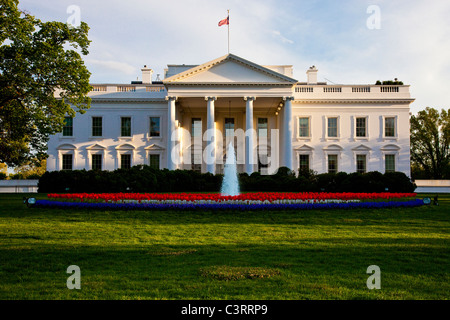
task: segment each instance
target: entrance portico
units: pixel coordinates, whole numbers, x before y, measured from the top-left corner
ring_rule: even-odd
[[[167,168],[192,169],[201,168],[202,172],[222,173],[227,143],[233,143],[237,156],[238,171],[250,174],[264,167],[276,169],[282,164],[292,169],[292,108],[291,104],[293,88],[297,81],[285,75],[265,67],[260,66],[236,56],[230,54],[202,65],[190,68],[164,80],[168,93],[168,128],[171,138],[177,128],[180,132],[180,141],[169,141]],[[273,150],[280,150],[278,154],[274,154]],[[180,148],[175,148],[178,142]],[[284,162],[279,162],[280,156]],[[285,148],[278,148],[280,144]]]

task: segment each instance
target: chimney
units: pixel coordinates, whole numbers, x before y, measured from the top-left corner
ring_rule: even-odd
[[[307,83],[310,84],[317,84],[317,76],[318,70],[314,65],[308,69],[306,73],[307,73]]]
[[[145,84],[151,84],[152,82],[152,78],[153,70],[149,68],[145,65],[144,64],[144,68],[141,69],[142,73],[142,83]]]

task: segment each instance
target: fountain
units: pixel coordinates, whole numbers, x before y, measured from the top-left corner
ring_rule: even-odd
[[[234,147],[233,147],[232,143],[229,143],[226,155],[226,160],[224,168],[224,174],[221,191],[221,194],[225,196],[236,196],[240,194],[239,189],[239,185],[236,160]]]

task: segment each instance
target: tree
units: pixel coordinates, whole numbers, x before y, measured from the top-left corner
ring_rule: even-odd
[[[31,161],[23,165],[14,168],[14,173],[24,179],[27,179],[31,177],[35,177],[36,178],[42,176],[46,171],[46,159],[42,159],[38,164],[37,161]]]
[[[0,161],[14,167],[34,160],[38,162],[46,157],[47,143],[50,135],[62,130],[65,116],[75,116],[76,112],[84,113],[90,106],[91,101],[87,94],[91,89],[89,83],[90,73],[85,66],[81,56],[87,55],[90,42],[87,37],[89,27],[83,22],[77,28],[61,22],[43,22],[33,16],[18,9],[18,0],[1,0],[0,5]]]
[[[427,107],[426,109],[418,112],[417,116],[412,116],[410,121],[411,123],[411,155],[412,167],[419,168],[424,171],[425,175],[429,178],[436,179],[442,179],[449,172],[450,164],[450,110],[446,110],[442,109],[440,113],[435,109]]]

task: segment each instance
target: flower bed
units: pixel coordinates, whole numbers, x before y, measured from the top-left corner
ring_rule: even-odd
[[[183,193],[160,194],[154,193],[104,193],[100,194],[88,193],[66,194],[48,194],[49,200],[40,200],[36,201],[36,207],[105,209],[134,210],[256,210],[288,210],[333,209],[377,208],[412,207],[423,205],[423,200],[415,199],[416,193],[292,193],[259,193],[244,193],[237,196],[224,196],[212,193],[197,194]]]
[[[109,210],[113,209],[124,210],[235,210],[239,211],[250,210],[289,210],[334,209],[378,208],[388,208],[411,207],[415,207],[423,205],[422,199],[413,199],[415,200],[403,201],[371,202],[354,202],[332,203],[279,203],[246,204],[230,203],[184,203],[133,203],[83,202],[69,202],[42,200],[36,202],[35,207],[65,208],[86,209],[105,209]]]

